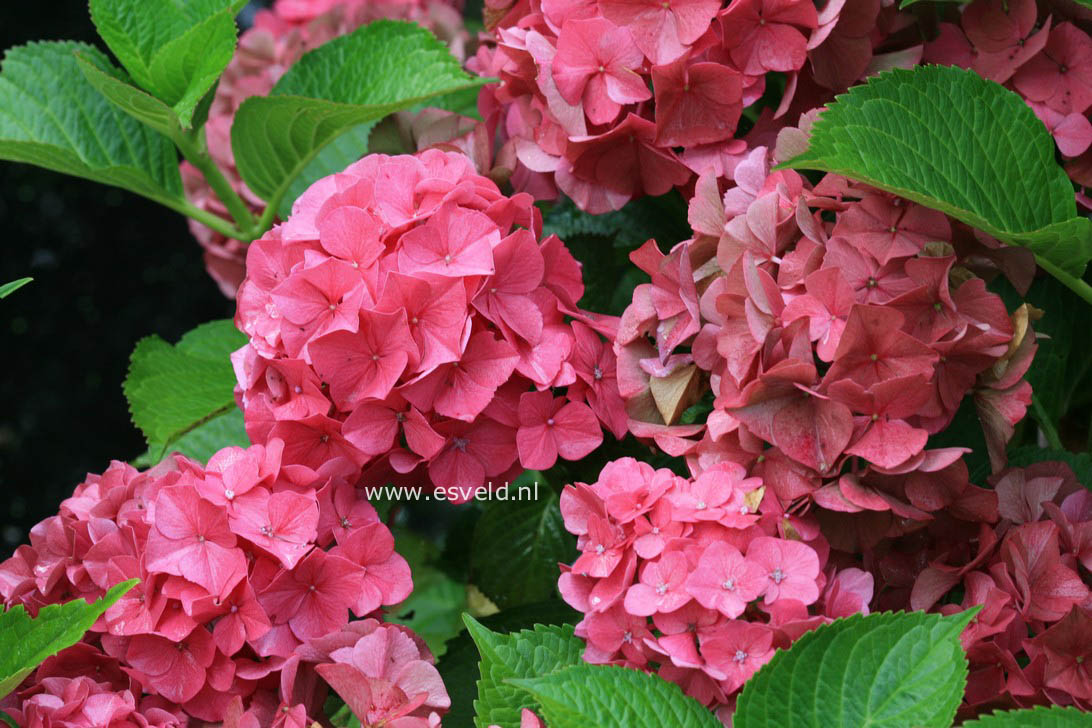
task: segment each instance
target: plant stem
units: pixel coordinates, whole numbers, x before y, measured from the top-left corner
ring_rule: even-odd
[[[281,195],[276,195],[274,199],[270,200],[258,221],[254,229],[254,240],[273,227],[273,222],[276,215],[276,208],[279,203]]]
[[[186,201],[171,203],[163,202],[169,207],[179,213],[195,220],[209,228],[227,237],[247,241],[247,234],[233,226],[231,222],[217,215],[201,209]]]
[[[1092,286],[1079,278],[1064,271],[1049,261],[1042,257],[1037,255],[1036,260],[1039,266],[1045,270],[1087,302],[1092,305]]]
[[[1038,397],[1034,394],[1032,397],[1032,406],[1035,419],[1041,431],[1051,448],[1055,450],[1063,450],[1065,449],[1060,439],[1058,432]]]
[[[255,230],[257,222],[247,205],[224,176],[209,154],[207,145],[201,132],[197,129],[187,132],[178,129],[170,136],[186,160],[201,172],[210,187],[224,205],[236,224],[235,234],[244,242],[248,242],[256,237]]]

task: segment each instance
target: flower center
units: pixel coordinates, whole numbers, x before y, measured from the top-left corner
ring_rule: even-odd
[[[747,655],[745,651],[741,650],[737,650],[733,658],[737,663],[742,663],[746,661]]]
[[[780,584],[784,578],[784,574],[780,568],[776,568],[773,572],[770,573],[769,578],[777,584]]]
[[[728,591],[735,591],[735,584],[733,579],[726,579],[721,585],[722,589]]]

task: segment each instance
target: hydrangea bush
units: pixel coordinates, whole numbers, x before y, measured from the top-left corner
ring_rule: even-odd
[[[555,728],[1088,725],[1092,702],[1092,388],[1087,322],[1092,225],[1084,215],[1092,126],[1092,17],[1083,2],[775,0],[488,0],[479,11],[440,1],[277,0],[239,34],[234,0],[91,0],[91,18],[112,55],[72,42],[31,43],[8,51],[0,71],[0,156],[122,187],[188,216],[211,276],[236,303],[234,320],[203,325],[172,345],[152,335],[136,344],[123,390],[149,448],[90,476],[0,566],[0,719],[32,728],[179,727]]]

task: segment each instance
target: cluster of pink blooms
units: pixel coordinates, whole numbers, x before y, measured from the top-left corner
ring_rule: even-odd
[[[411,20],[426,27],[447,43],[457,58],[465,56],[468,37],[460,13],[450,0],[277,0],[271,10],[259,10],[252,27],[241,35],[236,53],[220,80],[205,126],[210,156],[256,217],[265,209],[265,203],[247,188],[237,171],[231,146],[230,133],[235,114],[247,98],[268,94],[279,79],[303,54],[333,39],[378,19]],[[204,250],[205,266],[226,296],[233,296],[245,273],[246,245],[192,220],[189,228]],[[231,216],[197,170],[188,163],[182,163],[181,170],[187,198],[198,207],[230,221]]]
[[[920,59],[920,50],[874,59],[874,44],[886,35],[878,26],[881,0],[830,0],[819,11],[811,0],[734,0],[724,8],[720,0],[515,0],[491,0],[486,3],[486,23],[493,31],[493,44],[481,47],[469,66],[482,75],[500,78],[500,84],[484,88],[479,103],[484,118],[504,143],[497,157],[513,170],[512,184],[542,199],[555,198],[559,189],[587,212],[600,213],[617,209],[636,196],[662,194],[711,168],[721,174],[749,149],[745,141],[733,138],[744,107],[752,106],[766,93],[768,72],[785,73],[785,85],[778,109],[765,111],[760,123],[768,125],[788,111],[800,85],[807,109],[838,92],[877,68],[911,64]]]
[[[237,326],[250,336],[250,344],[234,355],[247,429],[253,442],[283,439],[286,462],[316,469],[339,455],[366,470],[366,482],[408,481],[478,487],[489,481],[503,482],[524,468],[545,469],[561,458],[576,460],[602,443],[601,421],[619,436],[625,435],[626,419],[614,378],[614,355],[597,330],[610,337],[609,323],[576,308],[583,291],[580,267],[556,235],[541,240],[541,215],[528,194],[505,197],[460,154],[428,150],[415,156],[372,155],[313,185],[297,202],[289,220],[249,247],[246,278],[238,294]],[[566,387],[566,396],[555,396],[555,387]]]
[[[976,510],[986,491],[969,484],[961,448],[926,449],[927,438],[945,428],[968,393],[973,391],[996,468],[1003,465],[1004,445],[1030,401],[1030,386],[1022,379],[1036,348],[1026,315],[1015,327],[1000,298],[962,264],[957,248],[1005,255],[940,213],[828,174],[813,190],[795,171],[768,173],[767,151],[759,146],[735,169],[735,186],[723,193],[712,173],[701,176],[689,212],[695,236],[663,255],[651,241],[630,256],[653,280],[636,288],[616,338],[619,392],[627,402],[631,431],[672,455],[685,457],[696,474],[724,459],[747,465],[765,478],[780,507],[793,513],[817,504],[831,521],[862,511],[875,511],[868,528],[898,530],[904,520],[924,520],[941,508]],[[688,424],[669,419],[679,408],[664,407],[661,392],[666,382],[690,387],[688,404],[704,395],[712,410],[704,420]],[[848,518],[846,528],[858,527],[861,520]]]
[[[726,461],[712,466],[692,479],[627,458],[607,463],[595,483],[566,486],[560,500],[566,529],[577,535],[580,555],[570,567],[564,567],[558,586],[567,603],[585,614],[576,632],[587,641],[584,660],[652,670],[707,706],[730,712],[734,697],[747,679],[773,656],[775,648],[785,648],[802,633],[832,619],[868,610],[873,594],[873,575],[854,567],[836,568],[829,559],[830,549],[813,518],[781,519],[777,509],[764,507],[774,496],[760,478],[748,477],[742,466]]]
[[[875,574],[878,591],[874,609],[931,609],[951,614],[980,604],[982,609],[961,637],[971,666],[963,711],[968,715],[999,708],[1045,704],[1075,705],[1084,710],[1092,709],[1092,589],[1092,493],[1080,485],[1067,465],[1049,462],[1001,472],[993,478],[988,507],[976,518],[945,512],[924,527],[895,539],[865,546],[866,561]]]
[[[924,48],[924,61],[970,68],[984,77],[1002,84],[1021,95],[1051,132],[1059,150],[1069,161],[1067,170],[1074,181],[1083,186],[1092,186],[1092,126],[1087,115],[1092,104],[1092,38],[1072,21],[1059,19],[1038,9],[1036,0],[976,0],[964,7],[958,23],[941,23],[938,37]],[[1088,208],[1092,202],[1082,193],[1077,199]]]
[[[192,721],[234,721],[237,726],[307,726],[320,715],[327,688],[319,677],[352,669],[362,674],[358,695],[365,716],[405,719],[404,728],[431,726],[449,705],[428,650],[405,629],[371,619],[349,625],[350,612],[360,617],[379,615],[382,606],[401,602],[412,590],[409,566],[394,550],[393,535],[344,477],[353,467],[333,458],[317,471],[282,463],[283,442],[272,440],[265,446],[222,449],[204,467],[177,454],[143,474],[117,461],[102,476],[90,475],[60,507],[60,512],[32,529],[31,541],[0,566],[0,591],[7,607],[21,603],[34,615],[43,605],[100,597],[112,586],[133,577],[141,581],[104,614],[81,643],[43,664],[3,708],[30,727],[183,726]]]

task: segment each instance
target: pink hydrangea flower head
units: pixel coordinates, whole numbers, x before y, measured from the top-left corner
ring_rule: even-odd
[[[621,399],[610,367],[614,357],[595,328],[611,331],[609,318],[591,319],[575,305],[573,287],[580,288],[579,267],[557,237],[541,238],[541,217],[528,195],[503,196],[494,182],[476,173],[466,156],[429,149],[415,156],[372,155],[309,188],[296,203],[292,217],[250,248],[247,277],[240,290],[237,322],[252,343],[234,357],[248,433],[254,443],[282,439],[281,464],[316,471],[338,457],[360,470],[343,475],[348,480],[392,471],[405,481],[421,476],[437,485],[482,486],[515,466],[547,469],[560,457],[571,460],[584,457],[603,442],[602,426],[623,434]]]
[[[816,528],[806,529],[808,541],[804,543],[798,530],[784,536],[776,511],[763,511],[765,485],[737,463],[725,459],[692,479],[627,458],[607,463],[595,483],[566,486],[559,502],[566,528],[576,535],[581,555],[569,566],[563,566],[558,586],[564,600],[585,615],[575,630],[587,643],[583,659],[594,664],[615,664],[641,669],[658,668],[658,675],[677,683],[691,696],[714,709],[730,704],[747,678],[772,657],[775,636],[779,647],[828,619],[823,610],[844,614],[868,610],[872,599],[872,575],[857,569],[825,564],[830,548]],[[824,603],[818,603],[829,578],[837,582]]]
[[[293,653],[308,640],[322,640],[348,627],[351,613],[364,618],[405,599],[413,588],[408,565],[394,550],[393,536],[344,475],[355,467],[336,459],[315,470],[282,463],[283,442],[273,438],[265,445],[220,450],[205,466],[176,454],[143,474],[123,463],[113,463],[103,476],[89,475],[54,516],[33,529],[32,542],[0,565],[0,593],[7,607],[22,603],[34,613],[43,605],[99,597],[118,582],[134,578],[141,582],[109,610],[80,643],[41,664],[9,707],[30,726],[181,726],[201,722],[252,728],[259,725],[307,726],[321,714],[326,688],[310,665],[302,668]],[[399,675],[375,674],[412,697],[423,683],[429,686],[427,721],[447,708],[440,679],[418,681],[427,671],[414,667]],[[393,627],[401,640],[417,644],[409,630]],[[360,647],[359,660],[380,659]],[[56,554],[61,542],[68,543],[64,558]],[[385,655],[392,650],[377,643],[373,647]]]

